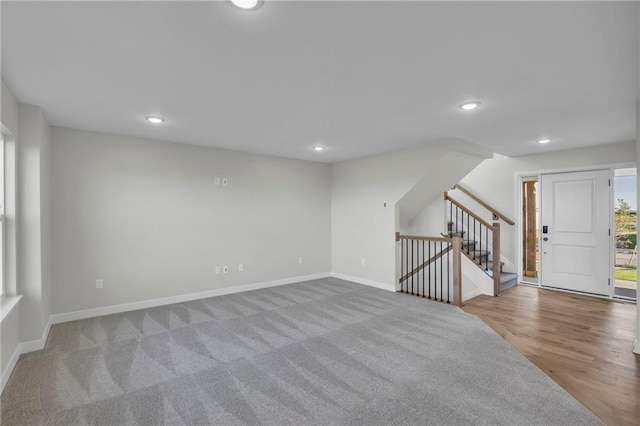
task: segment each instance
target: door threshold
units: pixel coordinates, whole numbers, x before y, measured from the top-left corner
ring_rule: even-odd
[[[627,304],[637,304],[637,299],[622,297],[624,296],[614,296],[613,299],[614,301]]]
[[[540,285],[539,288],[555,291],[579,295],[588,296],[605,300],[613,301],[615,302],[636,304],[636,301],[631,299],[626,299],[620,298],[591,293],[565,289],[550,286]]]

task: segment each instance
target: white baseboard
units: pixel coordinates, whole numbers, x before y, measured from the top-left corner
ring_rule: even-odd
[[[324,278],[331,276],[329,272],[316,274],[250,284],[238,286],[216,289],[200,292],[147,300],[116,305],[95,308],[67,313],[55,314],[51,316],[51,323],[54,324],[102,316],[172,304],[185,302],[207,298],[278,286]]]
[[[15,350],[11,357],[0,378],[0,395],[3,391],[16,365],[21,354],[20,349],[20,345],[18,345]]]
[[[42,338],[20,343],[17,346],[0,378],[0,393],[3,391],[19,359],[20,355],[44,349],[52,323],[52,318],[50,317],[48,322],[45,327]]]
[[[636,339],[634,342],[633,352],[637,354],[640,354],[640,339]]]
[[[395,285],[383,283],[371,280],[364,278],[338,273],[333,272],[331,275],[332,277],[365,285],[385,290],[389,291],[396,292]]]
[[[42,350],[44,349],[50,330],[52,323],[53,325],[52,319],[53,319],[51,315],[44,329],[42,338],[20,343],[18,347],[21,354]]]

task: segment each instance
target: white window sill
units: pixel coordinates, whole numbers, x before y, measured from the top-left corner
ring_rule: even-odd
[[[18,304],[23,295],[19,295],[17,296],[0,296],[0,323],[2,323],[7,316],[11,313]]]

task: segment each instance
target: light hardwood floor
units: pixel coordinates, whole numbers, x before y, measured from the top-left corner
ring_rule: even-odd
[[[637,306],[591,297],[519,285],[502,293],[500,297],[479,296],[467,302],[462,308],[467,312],[477,315],[548,375],[608,425],[640,425],[640,355],[632,353]]]

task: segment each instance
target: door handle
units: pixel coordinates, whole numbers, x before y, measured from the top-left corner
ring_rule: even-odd
[[[548,237],[544,237],[543,240],[544,241],[548,241]]]

